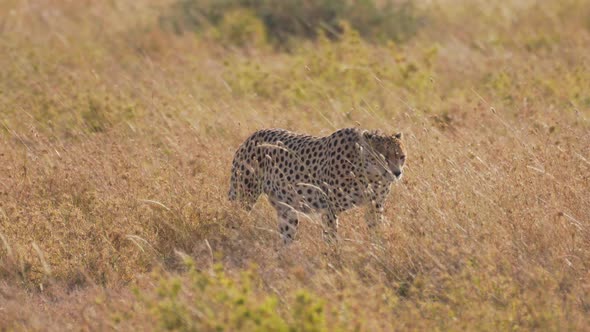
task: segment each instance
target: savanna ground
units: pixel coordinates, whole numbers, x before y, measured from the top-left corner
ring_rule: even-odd
[[[413,330],[586,330],[590,324],[590,5],[589,1],[484,1],[450,0],[418,1],[410,9],[398,12],[399,25],[369,28],[358,9],[347,16],[351,23],[323,24],[278,38],[253,9],[225,8],[208,24],[183,17],[185,11],[212,4],[204,1],[111,1],[3,0],[0,11],[0,330],[35,330],[170,329],[181,330],[349,330],[372,331]],[[340,216],[340,243],[334,248],[322,242],[320,224],[313,217],[302,221],[296,243],[284,249],[278,238],[274,213],[263,198],[250,214],[235,208],[226,199],[232,153],[248,135],[259,128],[278,127],[322,136],[342,127],[357,126],[389,132],[403,131],[409,149],[404,181],[394,187],[386,208],[386,222],[373,237],[364,226],[361,208]],[[382,36],[374,31],[393,31]]]

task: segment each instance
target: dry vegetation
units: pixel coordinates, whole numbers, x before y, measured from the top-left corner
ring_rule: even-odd
[[[340,24],[341,37],[319,35],[315,40],[291,40],[287,51],[268,38],[263,24],[248,10],[231,10],[218,24],[196,32],[174,33],[160,23],[174,1],[109,1],[5,0],[0,6],[0,329],[49,330],[127,329],[324,331],[329,330],[584,330],[590,326],[590,51],[590,4],[586,1],[505,1],[493,6],[486,1],[442,0],[419,3],[421,25],[413,37],[397,42],[368,42],[346,23]],[[264,127],[278,127],[319,135],[359,123],[362,127],[404,131],[409,151],[405,180],[395,187],[386,209],[387,222],[376,237],[370,236],[362,221],[363,211],[356,210],[341,216],[341,243],[333,248],[322,242],[318,222],[312,218],[302,222],[296,243],[286,249],[279,244],[273,212],[262,199],[250,215],[225,201],[232,153],[249,133]]]

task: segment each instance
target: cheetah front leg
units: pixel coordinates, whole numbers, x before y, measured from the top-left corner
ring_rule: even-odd
[[[367,225],[372,231],[374,229],[383,222],[383,215],[384,211],[383,204],[384,204],[383,200],[378,199],[376,200],[372,200],[368,208],[367,208],[365,217]]]

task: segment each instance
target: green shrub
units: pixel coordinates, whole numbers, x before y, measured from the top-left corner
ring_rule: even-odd
[[[373,40],[394,40],[398,42],[405,40],[414,35],[422,24],[423,19],[411,1],[396,2],[389,0],[384,1],[368,0],[355,1],[351,0],[320,0],[316,1],[290,0],[277,1],[271,0],[177,0],[168,12],[161,16],[160,21],[162,25],[178,33],[186,31],[200,31],[209,26],[228,25],[226,13],[239,9],[246,9],[252,12],[264,24],[270,39],[282,46],[286,45],[293,37],[306,38],[317,38],[319,30],[326,31],[331,38],[337,37],[342,31],[339,23],[343,20],[347,21],[365,38]]]
[[[337,99],[348,106],[342,109],[347,112],[352,108],[371,102],[376,104],[373,108],[379,109],[392,90],[407,91],[418,99],[431,93],[432,81],[437,53],[437,46],[427,47],[417,56],[408,55],[393,43],[387,47],[375,47],[363,40],[358,32],[345,22],[341,22],[339,28],[342,32],[338,41],[331,41],[322,33],[313,45],[302,45],[293,49],[292,56],[288,57],[284,66],[270,67],[252,57],[245,60],[240,55],[227,61],[224,78],[236,96],[251,96],[281,102],[285,104],[308,105],[314,102],[324,102]]]
[[[158,287],[155,292],[135,290],[136,295],[147,308],[160,329],[182,331],[326,331],[324,308],[322,302],[313,295],[300,290],[295,297],[292,308],[284,318],[279,313],[277,297],[260,294],[253,272],[245,272],[235,279],[224,273],[221,265],[216,265],[212,271],[204,272],[197,270],[192,260],[187,258],[188,273],[180,277],[161,275]]]
[[[232,9],[225,14],[217,27],[211,30],[215,39],[225,45],[243,47],[251,47],[262,48],[266,43],[266,32],[264,24],[257,18],[253,12],[247,9]]]
[[[293,331],[306,331],[315,332],[326,331],[328,330],[325,323],[324,310],[323,302],[317,300],[314,296],[301,290],[296,296],[295,300],[295,304],[293,307],[293,320],[294,322]]]

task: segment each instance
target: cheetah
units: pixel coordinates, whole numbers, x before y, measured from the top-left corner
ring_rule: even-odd
[[[289,245],[294,239],[299,222],[298,213],[315,213],[321,215],[324,237],[330,242],[335,241],[338,225],[338,214],[357,206],[367,205],[366,222],[369,227],[373,228],[382,221],[385,201],[392,184],[402,178],[406,155],[401,133],[386,135],[376,131],[370,131],[357,128],[344,128],[324,137],[317,137],[295,133],[281,129],[266,129],[257,131],[244,141],[237,150],[233,159],[229,193],[229,200],[238,202],[244,208],[249,211],[263,192],[267,195],[270,203],[276,211],[279,225],[279,232],[284,243]]]

